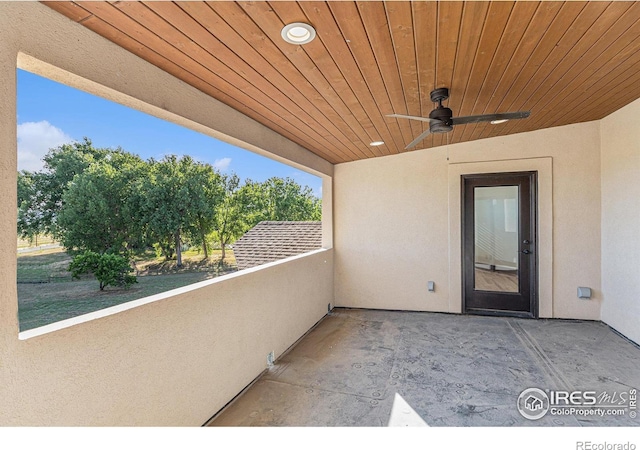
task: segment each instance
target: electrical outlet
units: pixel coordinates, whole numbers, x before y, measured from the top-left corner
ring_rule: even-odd
[[[592,295],[592,290],[588,287],[578,287],[577,292],[577,294],[578,298],[585,299],[590,299]]]

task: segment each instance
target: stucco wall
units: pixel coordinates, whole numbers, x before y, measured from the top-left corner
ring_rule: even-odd
[[[267,354],[274,350],[276,358],[327,313],[327,303],[332,302],[331,288],[332,268],[331,250],[321,250],[313,254],[270,266],[181,289],[175,294],[161,300],[132,302],[97,314],[105,316],[24,340],[18,340],[14,317],[2,317],[3,344],[0,350],[0,396],[0,425],[93,426],[198,426],[203,424],[267,367]],[[17,301],[3,293],[0,299],[4,304]]]
[[[460,272],[460,174],[466,173],[538,170],[542,172],[541,187],[547,190],[540,196],[541,266],[541,317],[599,319],[602,294],[600,283],[600,148],[599,123],[592,122],[412,152],[393,156],[337,165],[334,170],[334,219],[335,223],[336,305],[343,306],[454,312],[461,311]],[[577,286],[590,286],[595,294],[591,300],[579,300],[576,294]],[[436,291],[430,294],[426,288],[429,280],[436,281]]]
[[[333,275],[332,250],[325,250],[179,290],[173,295],[137,301],[101,313],[55,325],[50,329],[74,324],[40,336],[37,331],[18,334],[16,275],[16,65],[20,51],[31,57],[20,56],[20,66],[177,122],[237,144],[231,135],[251,143],[243,146],[262,153],[273,152],[281,160],[286,160],[320,175],[331,175],[332,166],[309,152],[150,65],[36,2],[0,2],[0,185],[0,246],[5,250],[0,256],[0,425],[201,425],[264,369],[268,352],[282,353],[327,312],[327,304],[333,303]],[[331,230],[330,210],[325,211],[328,217],[326,227]],[[332,243],[328,230],[325,245]]]
[[[602,320],[610,325],[636,342],[640,344],[640,140],[640,100],[631,104],[612,114],[601,121],[602,153],[602,281],[603,288]]]

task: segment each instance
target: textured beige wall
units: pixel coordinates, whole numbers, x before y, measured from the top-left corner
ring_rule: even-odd
[[[0,424],[19,426],[198,426],[203,424],[266,368],[267,354],[272,350],[277,357],[327,313],[327,304],[332,302],[331,288],[332,268],[331,250],[321,250],[311,255],[299,257],[284,263],[273,263],[270,267],[243,273],[181,289],[182,293],[148,303],[143,301],[128,303],[116,313],[25,340],[19,340],[15,328],[15,317],[3,316],[0,376]],[[15,302],[15,297],[6,295],[3,288],[0,300],[3,304]]]
[[[331,174],[332,166],[303,149],[127,53],[40,4],[0,2],[0,212],[0,261],[0,425],[133,425],[200,426],[265,368],[267,352],[282,353],[326,313],[328,304],[333,302],[333,273],[332,250],[326,250],[185,288],[174,295],[133,302],[101,313],[55,325],[59,330],[38,336],[36,331],[18,334],[16,276],[16,65],[19,51],[77,74],[82,78],[42,64],[29,57],[20,57],[20,63],[27,67],[128,104],[225,139],[225,133],[252,142],[319,173]],[[117,94],[115,89],[131,96]]]
[[[602,152],[602,283],[603,287],[602,320],[610,325],[636,342],[640,344],[640,100],[635,102],[601,120]]]
[[[541,184],[547,192],[541,199],[541,230],[544,241],[539,243],[544,252],[539,256],[551,259],[541,261],[541,316],[546,317],[600,319],[600,144],[598,123],[592,122],[473,142],[338,165],[334,168],[335,271],[336,305],[345,306],[453,312],[460,312],[460,295],[459,196],[459,174],[477,170],[474,164],[481,164],[481,171],[530,170],[537,167],[535,160],[546,159],[549,165]],[[577,286],[590,286],[595,296],[589,301],[577,299]],[[436,291],[430,294],[425,287],[429,279],[436,282]]]

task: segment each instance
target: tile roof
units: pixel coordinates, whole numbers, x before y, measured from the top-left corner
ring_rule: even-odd
[[[234,245],[234,253],[238,268],[240,270],[256,266],[314,250],[321,248],[322,226],[320,221],[295,222],[291,221],[262,221],[242,236]]]

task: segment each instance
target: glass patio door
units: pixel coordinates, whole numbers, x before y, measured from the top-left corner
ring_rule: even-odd
[[[468,313],[513,315],[537,318],[536,273],[536,174],[535,172],[518,173],[467,175],[463,177],[463,281],[464,311]]]

